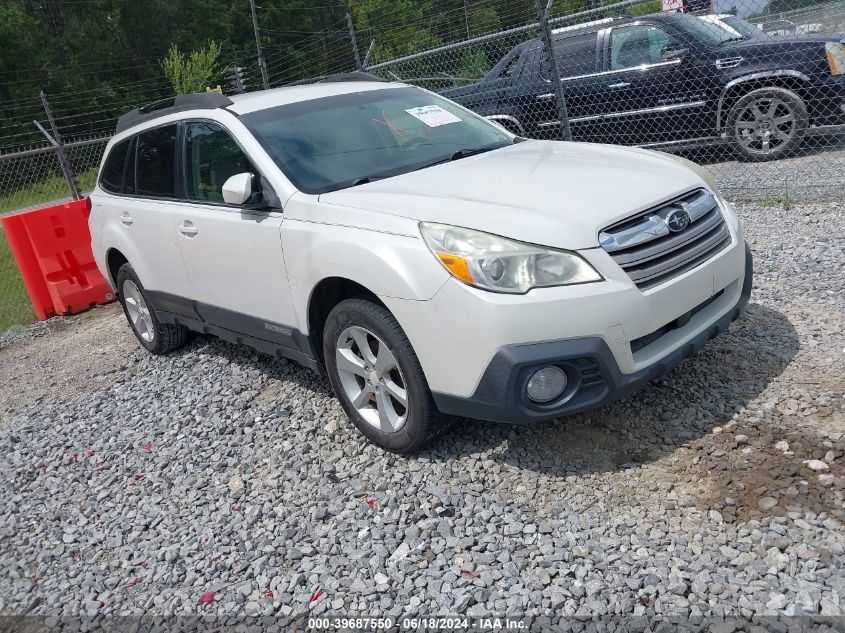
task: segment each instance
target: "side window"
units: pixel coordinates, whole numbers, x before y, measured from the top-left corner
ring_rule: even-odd
[[[616,70],[657,63],[663,61],[663,54],[670,45],[675,45],[679,42],[664,30],[654,26],[646,25],[636,25],[612,29],[610,45],[611,70]]]
[[[111,150],[104,164],[100,177],[100,187],[107,192],[118,194],[122,192],[124,171],[130,140],[128,139],[115,145]]]
[[[136,154],[136,194],[142,196],[171,198],[176,196],[175,185],[175,170],[174,166],[176,145],[176,125],[170,125],[142,132],[138,136]]]
[[[574,77],[594,73],[595,69],[597,35],[596,31],[579,35],[559,38],[553,41],[553,48],[559,72],[561,78]],[[541,64],[543,78],[550,79],[548,63]]]
[[[192,200],[222,203],[223,199],[221,189],[226,180],[236,174],[244,172],[258,173],[250,161],[227,131],[217,124],[209,122],[189,122],[186,126],[186,150],[185,154],[186,168],[186,197]]]
[[[522,56],[521,54],[517,54],[510,60],[502,71],[499,77],[511,77],[514,73],[518,66]]]

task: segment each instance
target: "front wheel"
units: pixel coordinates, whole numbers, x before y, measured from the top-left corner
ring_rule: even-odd
[[[731,134],[734,148],[741,157],[749,161],[766,161],[785,157],[797,150],[809,126],[809,117],[807,107],[799,95],[788,89],[776,87],[768,87],[751,91],[738,100],[731,109],[728,118],[728,128]]]
[[[402,454],[413,453],[422,448],[441,427],[441,416],[435,405],[417,357],[403,330],[391,313],[381,306],[363,299],[349,299],[338,304],[329,314],[324,328],[323,345],[325,364],[330,382],[348,416],[362,434],[375,444],[391,452]]]

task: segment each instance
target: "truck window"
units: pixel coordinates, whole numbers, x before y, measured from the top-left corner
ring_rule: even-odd
[[[669,46],[678,44],[678,40],[662,29],[652,25],[631,25],[612,29],[610,46],[611,58],[611,70],[617,70],[658,63],[663,61],[663,53]]]
[[[565,78],[588,74],[595,72],[597,32],[591,32],[554,40],[553,45],[559,73],[561,78]],[[548,63],[543,63],[540,68],[544,78],[548,79]]]
[[[499,77],[508,77],[512,76],[516,69],[522,56],[521,54],[517,54],[510,60],[502,71]]]

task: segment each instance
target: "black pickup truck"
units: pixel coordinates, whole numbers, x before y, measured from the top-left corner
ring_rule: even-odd
[[[762,37],[748,38],[688,14],[663,13],[639,17],[612,18],[553,31],[552,39],[574,140],[658,147],[729,142],[743,159],[756,161],[780,158],[794,151],[811,128],[845,125],[845,34],[818,34],[790,37]],[[549,66],[540,38],[517,45],[477,84],[443,91],[443,95],[525,136],[553,138],[560,134],[559,112]]]

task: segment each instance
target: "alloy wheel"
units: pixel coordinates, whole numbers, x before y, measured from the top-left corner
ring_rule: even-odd
[[[407,385],[396,358],[385,343],[371,331],[359,326],[350,326],[341,332],[336,345],[336,366],[341,385],[351,405],[366,422],[386,433],[392,433],[401,429],[407,421],[408,405]]]
[[[142,293],[136,284],[130,279],[126,279],[123,284],[122,291],[127,312],[131,325],[139,337],[146,343],[151,343],[155,337],[154,326],[152,316]]]
[[[736,135],[738,143],[748,152],[759,155],[766,155],[776,151],[791,141],[796,132],[798,125],[795,113],[789,103],[777,97],[760,97],[747,105],[740,111],[735,124]]]

